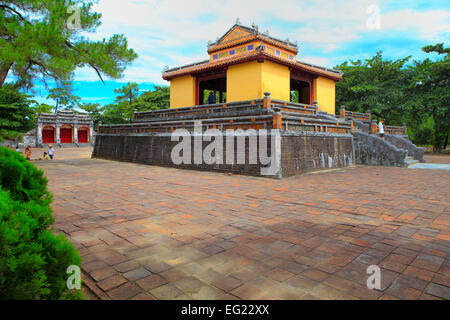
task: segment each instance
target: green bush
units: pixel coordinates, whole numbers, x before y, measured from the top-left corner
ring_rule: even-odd
[[[77,251],[64,235],[55,236],[51,227],[54,222],[50,205],[53,196],[47,191],[47,181],[42,172],[20,154],[5,148],[0,148],[0,299],[76,299],[81,298],[81,292],[68,290],[65,282],[69,276],[66,272],[68,265],[80,265],[81,259]]]

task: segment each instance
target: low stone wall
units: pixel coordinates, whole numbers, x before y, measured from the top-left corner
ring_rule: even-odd
[[[403,136],[397,135],[385,134],[385,137],[386,141],[387,141],[395,146],[400,149],[406,150],[408,151],[408,155],[419,161],[423,163],[425,162],[424,157],[424,155],[425,149],[417,147],[417,146]]]
[[[209,141],[202,141],[202,136],[195,142],[196,136],[190,137],[190,141],[183,145],[191,150],[186,153],[178,151],[185,137],[181,136],[178,141],[172,141],[170,133],[145,133],[124,135],[108,134],[97,134],[92,157],[170,167],[199,170],[214,171],[272,178],[281,178],[316,170],[343,167],[353,164],[352,143],[352,136],[348,134],[286,132],[279,130],[272,130],[267,136],[263,134],[250,134],[246,131],[235,131],[229,139],[230,132],[223,135],[222,143],[221,151],[212,152],[213,157],[217,157],[223,161],[214,161],[210,165],[197,151],[195,143],[199,143],[205,155],[216,137],[210,137]],[[175,163],[172,155],[175,151],[175,156],[183,157],[185,161],[179,163]],[[250,144],[250,140],[259,142]]]
[[[399,149],[387,141],[380,138],[376,135],[373,135],[361,132],[353,132],[354,140],[354,149],[356,164],[371,165],[396,166],[402,167],[407,166],[406,161],[407,151]]]
[[[313,132],[284,132],[282,135],[281,148],[281,165],[283,177],[291,176],[304,173],[315,170],[319,170],[344,167],[350,166],[354,164],[353,143],[353,136],[349,134],[317,133]]]

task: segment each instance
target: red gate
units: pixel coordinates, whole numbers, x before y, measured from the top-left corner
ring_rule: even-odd
[[[60,131],[60,137],[61,143],[73,143],[72,130],[71,128],[61,128]]]
[[[79,131],[78,132],[78,142],[81,143],[86,143],[90,142],[88,140],[88,131],[86,130],[81,130]]]
[[[55,143],[55,129],[51,128],[53,129],[43,129],[42,134],[43,142],[44,144],[48,144]]]

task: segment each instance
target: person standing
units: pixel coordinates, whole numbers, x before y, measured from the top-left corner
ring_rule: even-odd
[[[18,145],[16,147],[16,152],[19,152],[20,154],[21,151]]]
[[[27,160],[31,160],[31,156],[32,152],[31,150],[31,146],[28,146],[25,151],[26,158]]]
[[[380,134],[380,138],[384,140],[384,121],[385,120],[381,119],[378,124],[379,134]]]
[[[214,92],[212,90],[209,94],[208,100],[208,104],[216,104],[216,96]]]
[[[54,157],[54,149],[52,145],[49,145],[48,150],[48,154],[51,160],[52,159],[53,161]]]

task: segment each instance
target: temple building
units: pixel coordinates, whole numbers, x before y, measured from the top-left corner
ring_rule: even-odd
[[[41,113],[36,121],[36,129],[37,145],[40,146],[44,144],[54,144],[58,145],[71,144],[80,145],[78,146],[93,144],[94,142],[93,136],[94,132],[93,127],[93,120],[89,115],[77,114],[72,111],[59,111],[56,113]]]
[[[236,23],[226,34],[208,46],[209,59],[204,61],[176,68],[166,69],[163,73],[163,79],[170,81],[170,108],[176,108],[196,106],[206,104],[205,89],[216,92],[216,103],[244,101],[264,98],[264,92],[270,92],[272,99],[294,102],[311,105],[316,101],[320,111],[335,114],[335,82],[342,80],[342,74],[338,71],[297,61],[298,45],[287,40],[283,41],[259,32],[257,28],[249,28]]]

